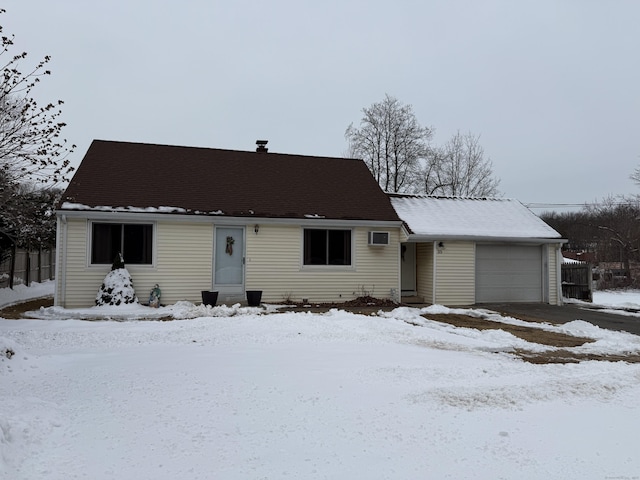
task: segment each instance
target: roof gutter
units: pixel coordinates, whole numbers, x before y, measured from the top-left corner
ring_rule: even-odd
[[[498,236],[494,237],[488,236],[462,235],[450,235],[446,234],[438,235],[428,235],[410,234],[406,242],[415,243],[442,241],[466,241],[480,243],[519,243],[526,244],[563,244],[568,242],[568,239],[558,238],[530,237],[518,237]]]
[[[222,214],[216,215],[174,213],[142,212],[117,212],[90,210],[63,210],[56,210],[57,217],[64,216],[71,218],[91,219],[108,221],[109,220],[121,222],[126,221],[166,221],[190,223],[200,223],[234,225],[252,225],[258,223],[265,225],[269,224],[276,225],[330,226],[357,226],[387,228],[400,228],[403,223],[399,220],[345,219],[335,219],[319,217],[295,218],[248,216],[235,217]]]

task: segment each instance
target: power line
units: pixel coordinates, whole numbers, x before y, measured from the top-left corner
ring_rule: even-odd
[[[542,208],[565,207],[582,207],[588,204],[586,203],[575,204],[563,203],[529,203],[527,204],[523,204],[528,208]]]
[[[528,208],[532,209],[545,208],[572,208],[594,206],[598,207],[603,206],[637,206],[640,202],[629,201],[624,202],[585,202],[577,204],[578,203],[525,203],[524,205]]]

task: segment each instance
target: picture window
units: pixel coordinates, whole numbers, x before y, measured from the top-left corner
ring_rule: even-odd
[[[335,265],[348,266],[352,264],[352,253],[351,230],[315,229],[304,229],[304,265]]]
[[[153,264],[153,225],[149,224],[92,223],[91,236],[91,264],[111,264],[118,253],[122,253],[125,264],[149,265]]]

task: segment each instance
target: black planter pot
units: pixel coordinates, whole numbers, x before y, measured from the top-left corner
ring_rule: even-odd
[[[201,291],[202,301],[203,305],[215,306],[217,301],[218,296],[218,292],[216,291]]]
[[[246,293],[247,301],[249,306],[253,306],[255,307],[260,306],[261,301],[262,291],[258,290],[253,290],[249,291],[249,289]]]

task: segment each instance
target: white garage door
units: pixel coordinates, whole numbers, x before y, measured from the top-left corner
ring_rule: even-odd
[[[476,245],[476,303],[499,302],[542,302],[543,275],[542,248],[538,246],[498,245]]]

